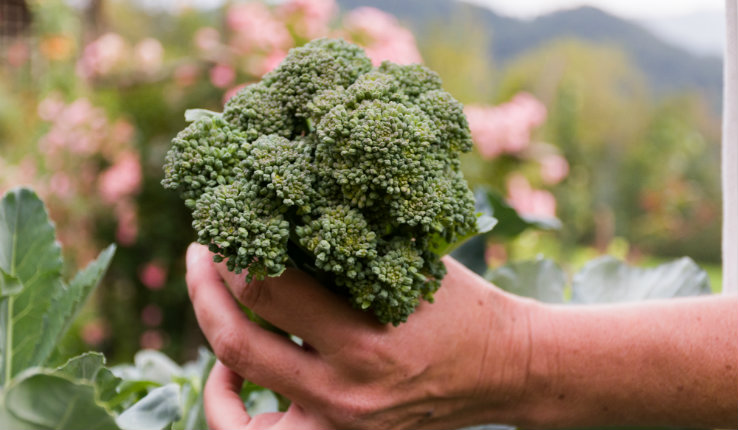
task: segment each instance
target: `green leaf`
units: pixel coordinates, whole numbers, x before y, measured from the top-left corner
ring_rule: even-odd
[[[155,389],[120,415],[116,420],[119,427],[125,430],[156,430],[165,428],[171,423],[179,419],[181,415],[179,396],[179,385],[171,383]]]
[[[199,120],[203,118],[211,118],[222,115],[219,113],[215,112],[205,109],[189,109],[185,111],[185,120],[188,122],[194,122]]]
[[[450,253],[461,246],[469,240],[481,234],[487,233],[494,228],[498,221],[497,219],[483,212],[479,212],[477,215],[476,228],[466,235],[458,238],[453,242],[449,243],[444,239],[440,237],[435,238],[432,242],[431,251],[438,255],[442,256]]]
[[[521,215],[511,206],[507,202],[498,192],[482,187],[478,187],[475,191],[475,197],[478,209],[496,218],[499,222],[499,226],[492,231],[490,235],[505,238],[511,238],[518,235],[527,229],[532,228],[542,230],[557,230],[561,228],[561,222],[556,218],[545,218],[525,216]]]
[[[564,299],[564,290],[568,280],[562,269],[551,260],[539,259],[539,260],[515,262],[488,272],[485,278],[502,289],[517,295],[533,298],[547,303],[562,303]]]
[[[50,429],[90,429],[113,430],[118,429],[115,420],[109,411],[101,404],[96,401],[95,390],[93,386],[86,382],[51,373],[52,371],[35,369],[21,375],[8,386],[5,393],[5,406],[14,419],[30,424],[35,428]]]
[[[631,267],[612,257],[606,256],[589,262],[581,271],[574,276],[572,287],[572,303],[601,303],[637,301],[650,299],[697,295],[710,293],[709,279],[705,271],[701,269],[689,258],[684,258],[652,268],[643,268]]]
[[[49,354],[39,350],[39,341],[45,330],[45,317],[53,297],[64,288],[61,279],[62,262],[60,248],[55,239],[54,228],[49,219],[44,205],[33,191],[23,188],[19,188],[7,192],[0,203],[0,270],[19,281],[22,286],[15,294],[0,298],[0,385],[6,384],[11,377],[20,373],[23,369],[42,364]]]
[[[88,352],[70,359],[63,365],[56,369],[55,374],[60,375],[64,375],[70,378],[86,381],[95,385],[98,400],[105,403],[109,401],[117,395],[117,388],[121,382],[121,379],[114,376],[112,372],[105,367],[105,358],[101,353],[95,352]]]
[[[15,295],[22,291],[23,285],[18,278],[7,273],[0,268],[0,297],[7,297]]]
[[[207,348],[200,347],[198,361],[188,363],[183,366],[184,373],[188,375],[189,381],[183,385],[182,394],[183,403],[182,405],[183,417],[172,425],[172,430],[197,430],[207,428],[207,423],[204,412],[203,403],[203,391],[205,382],[215,362],[215,357]]]
[[[38,346],[37,354],[47,358],[68,329],[73,320],[92,292],[98,285],[108,268],[116,250],[115,245],[110,245],[100,253],[98,257],[77,274],[67,287],[58,289],[45,316],[45,327]]]

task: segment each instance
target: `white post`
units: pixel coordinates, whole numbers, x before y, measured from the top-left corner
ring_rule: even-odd
[[[724,62],[723,124],[722,161],[723,189],[723,293],[738,293],[738,0],[726,0],[726,40]]]

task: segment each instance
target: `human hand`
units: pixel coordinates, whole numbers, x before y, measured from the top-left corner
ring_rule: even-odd
[[[246,283],[244,277],[228,272],[222,264],[215,264],[207,247],[192,244],[187,253],[187,284],[199,324],[220,361],[213,369],[205,390],[205,411],[211,428],[244,429],[269,428],[306,429],[348,428],[451,428],[478,423],[509,421],[521,396],[529,359],[529,313],[532,303],[496,289],[451,258],[444,259],[448,272],[433,304],[423,302],[405,324],[396,327],[379,324],[370,314],[357,310],[304,273],[290,268],[280,277]],[[248,416],[239,395],[243,378],[278,392],[293,400],[287,412]],[[234,298],[274,325],[304,340],[302,347],[251,322],[238,306]]]

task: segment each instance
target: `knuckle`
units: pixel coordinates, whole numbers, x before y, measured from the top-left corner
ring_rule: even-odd
[[[249,359],[248,354],[248,348],[242,335],[238,332],[232,329],[223,329],[218,331],[212,340],[211,345],[215,354],[223,364],[232,369],[237,369],[247,365]]]

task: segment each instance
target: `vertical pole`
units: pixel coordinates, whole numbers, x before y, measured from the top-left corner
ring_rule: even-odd
[[[738,293],[738,0],[726,0],[726,40],[724,60],[723,125],[722,159],[723,189],[723,293]]]

